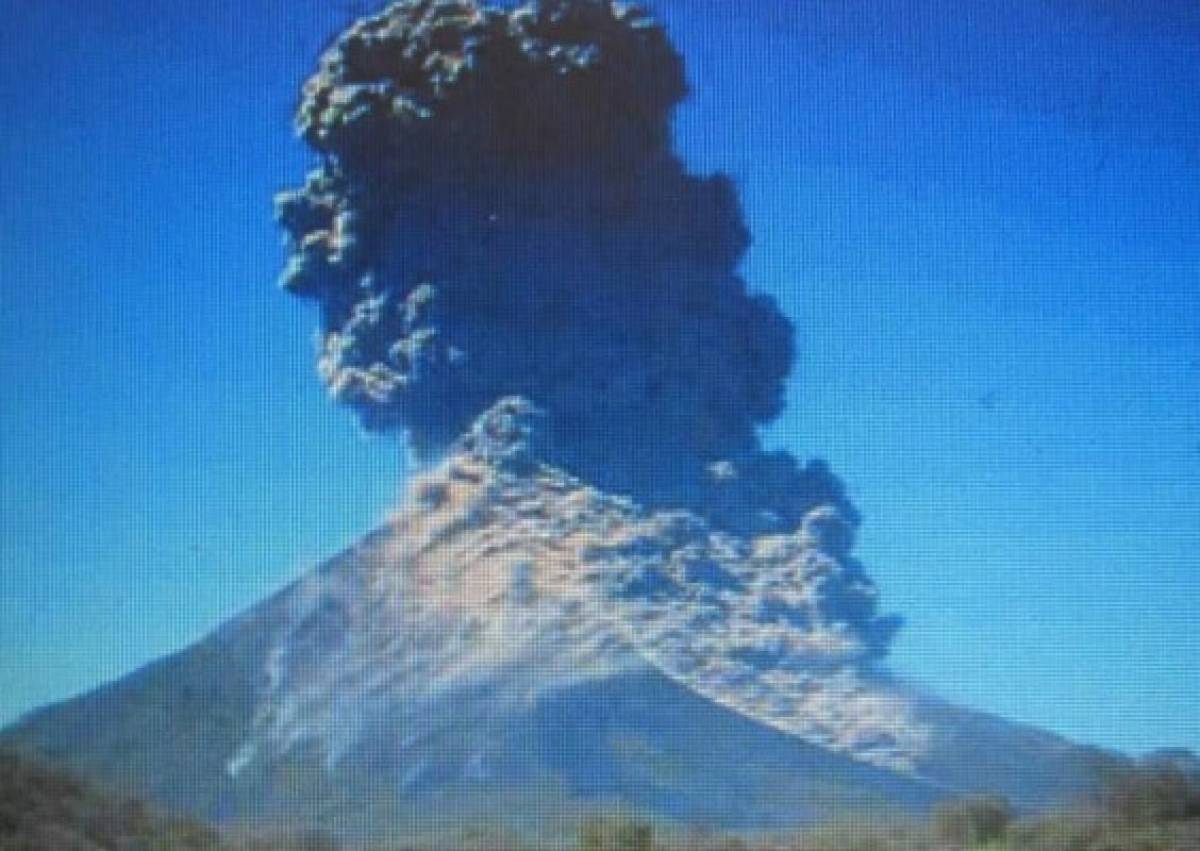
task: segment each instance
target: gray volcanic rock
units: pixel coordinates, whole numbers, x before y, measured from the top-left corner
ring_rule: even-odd
[[[600,492],[538,460],[537,412],[520,400],[505,400],[483,417],[440,465],[412,482],[402,510],[384,527],[191,647],[95,692],[32,714],[2,735],[165,804],[218,821],[260,821],[371,836],[486,820],[538,832],[593,808],[619,806],[666,819],[731,827],[773,827],[805,823],[866,806],[922,811],[938,798],[982,790],[1005,794],[1020,806],[1043,806],[1082,792],[1100,755],[1047,735],[925,698],[873,668],[871,638],[857,630],[874,589],[834,557],[845,542],[829,514],[817,509],[794,536],[733,537],[684,512],[652,512]]]

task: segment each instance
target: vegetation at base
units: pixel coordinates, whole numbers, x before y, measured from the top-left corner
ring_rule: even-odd
[[[154,813],[140,801],[116,797],[65,771],[44,765],[9,751],[0,751],[0,851],[131,851],[215,851],[221,847],[217,833],[195,821],[170,818]]]
[[[1006,799],[994,797],[973,797],[942,803],[933,810],[932,823],[934,835],[948,844],[971,848],[983,846],[1003,840],[1013,819],[1012,808]]]
[[[377,844],[344,844],[319,833],[280,838],[223,833],[195,821],[165,815],[138,801],[117,796],[71,774],[8,751],[0,750],[0,851],[463,851],[468,848],[495,851],[522,851],[549,848],[585,851],[1200,851],[1200,775],[1164,762],[1108,776],[1102,794],[1075,810],[1019,819],[1005,800],[992,797],[972,797],[940,804],[926,821],[878,820],[868,816],[781,835],[723,835],[715,832],[664,827],[633,817],[615,815],[584,820],[572,840],[529,844],[503,833],[465,831],[458,839]]]
[[[580,828],[579,851],[654,851],[654,830],[650,824],[633,819],[616,818],[608,820],[596,819],[589,820]]]
[[[167,815],[138,800],[114,794],[67,771],[8,749],[0,749],[0,851],[340,851],[341,846],[327,837],[308,835],[284,839],[230,838],[195,820]]]

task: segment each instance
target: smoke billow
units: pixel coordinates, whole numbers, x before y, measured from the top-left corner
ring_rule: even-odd
[[[751,294],[736,270],[749,241],[735,188],[727,177],[690,175],[671,147],[671,113],[687,92],[683,64],[661,28],[637,8],[605,0],[547,0],[514,10],[481,7],[470,0],[403,0],[354,24],[330,45],[304,89],[297,117],[299,134],[322,158],[303,186],[278,197],[278,218],[289,235],[290,259],[282,284],[292,293],[318,302],[321,314],[320,373],[335,397],[356,410],[367,428],[404,432],[419,458],[437,457],[501,396],[524,397],[546,412],[547,459],[588,481],[653,506],[686,507],[738,533],[793,530],[818,506],[833,506],[851,526],[857,521],[837,479],[818,461],[802,467],[790,454],[764,452],[755,430],[781,413],[785,381],[794,359],[793,328],[768,296]]]

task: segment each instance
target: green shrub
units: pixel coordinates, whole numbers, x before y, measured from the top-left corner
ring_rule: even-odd
[[[935,807],[933,818],[933,825],[936,835],[946,842],[968,846],[974,846],[996,841],[1004,837],[1012,818],[1011,807],[1007,801],[999,797],[981,796],[946,802]]]
[[[1200,778],[1171,765],[1158,765],[1120,772],[1107,778],[1100,802],[1104,810],[1124,822],[1135,825],[1146,825],[1200,818]]]
[[[581,851],[653,851],[653,829],[649,824],[624,817],[590,819],[582,826],[579,844]]]
[[[934,847],[924,825],[903,819],[893,820],[881,820],[872,814],[866,814],[861,818],[820,825],[803,830],[793,836],[790,841],[781,846],[789,851],[929,851]]]
[[[1095,817],[1080,814],[1056,814],[1021,823],[1012,827],[1008,833],[1011,846],[1020,851],[1092,851],[1105,832],[1101,824]]]

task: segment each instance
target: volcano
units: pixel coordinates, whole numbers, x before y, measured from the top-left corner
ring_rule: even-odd
[[[826,553],[839,545],[817,508],[794,535],[733,536],[684,511],[649,511],[595,489],[538,458],[538,412],[526,402],[507,398],[481,417],[441,464],[412,480],[398,515],[358,543],[188,648],[87,695],[33,712],[1,737],[161,803],[215,822],[317,828],[348,836],[381,836],[483,822],[539,832],[597,810],[620,809],[671,822],[737,828],[773,828],[810,823],[866,808],[921,812],[940,799],[975,793],[999,793],[1026,810],[1069,800],[1090,788],[1097,765],[1113,758],[1051,735],[946,704],[856,660],[855,637],[831,615],[860,581]]]
[[[398,434],[420,465],[391,521],[191,647],[92,693],[30,714],[0,736],[170,807],[216,822],[316,828],[353,838],[452,832],[475,822],[549,834],[590,813],[617,809],[682,825],[761,830],[805,824],[871,808],[921,812],[943,798],[992,792],[1027,810],[1069,800],[1087,790],[1107,755],[939,701],[887,673],[885,656],[900,619],[878,611],[878,591],[852,550],[859,515],[828,466],[764,448],[759,433],[782,412],[795,351],[794,327],[768,294],[753,291],[737,270],[750,241],[733,179],[692,174],[673,148],[672,112],[689,91],[682,60],[662,28],[638,7],[606,0],[539,0],[517,8],[483,6],[471,0],[402,0],[353,24],[329,45],[302,90],[295,128],[320,159],[304,182],[275,199],[289,254],[281,286],[318,308],[317,368],[330,393],[373,431]]]

